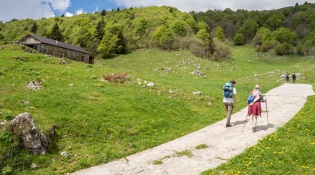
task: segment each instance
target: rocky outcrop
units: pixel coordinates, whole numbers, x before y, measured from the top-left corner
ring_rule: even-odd
[[[45,154],[46,154],[48,147],[50,143],[49,138],[45,136],[45,134],[39,130],[38,130],[34,124],[34,121],[29,113],[21,113],[13,119],[10,123],[9,128],[13,133],[15,138],[18,138],[23,146],[24,147],[30,150],[34,155]]]

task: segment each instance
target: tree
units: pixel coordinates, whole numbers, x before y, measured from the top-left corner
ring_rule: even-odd
[[[57,40],[59,41],[63,41],[63,37],[61,32],[60,31],[59,27],[57,23],[55,23],[52,28],[50,32],[51,33],[48,33],[47,37],[51,39]]]
[[[283,26],[285,18],[286,17],[282,14],[275,14],[271,16],[270,16],[267,21],[268,26],[271,30],[275,30],[280,27]]]
[[[101,53],[103,58],[106,58],[112,55],[113,54],[121,54],[126,53],[126,43],[125,39],[121,30],[121,26],[117,24],[113,24],[115,25],[108,25],[105,29],[105,33],[101,42],[97,50]]]
[[[218,26],[215,31],[215,37],[221,40],[222,41],[224,41],[225,37],[222,29],[220,26]]]
[[[30,31],[32,33],[36,33],[38,27],[36,22],[34,23],[33,24]]]
[[[148,27],[149,25],[149,20],[145,18],[137,18],[133,20],[132,23],[131,27],[132,27],[134,32],[138,35],[143,35]]]
[[[243,45],[245,42],[243,34],[239,34],[241,33],[237,34],[236,34],[234,38],[234,45]]]
[[[170,24],[170,28],[177,34],[180,36],[185,36],[186,34],[187,29],[188,25],[184,22],[180,20],[176,20]]]
[[[213,39],[211,36],[210,31],[209,33],[206,29],[202,29],[198,31],[197,35],[196,35],[198,39],[202,40],[204,43],[204,50],[206,54],[207,57],[208,55],[208,57],[212,55],[215,51],[215,47]]]
[[[245,40],[245,41],[252,40],[256,33],[259,26],[258,25],[256,21],[252,19],[247,19],[241,27],[238,32],[239,33],[243,34],[243,36]]]
[[[302,24],[306,24],[307,18],[308,18],[308,14],[307,13],[303,11],[300,11],[296,13],[292,16],[293,20],[293,23],[295,28],[300,25]]]
[[[152,35],[155,42],[157,46],[163,49],[168,50],[172,50],[173,48],[173,44],[175,37],[174,39],[174,34],[172,30],[168,28],[163,25],[161,25],[154,31],[153,35]]]
[[[288,28],[286,28],[282,27],[278,29],[272,33],[273,38],[278,41],[282,44],[284,43],[288,43],[294,45],[296,45],[297,39],[296,34],[293,32]]]
[[[98,21],[97,26],[94,28],[96,29],[95,33],[95,37],[101,41],[104,35],[104,30],[103,32],[104,25],[104,21],[101,19],[102,20]]]
[[[254,36],[253,41],[255,45],[255,46],[260,45],[262,45],[264,43],[272,40],[272,35],[271,31],[267,28],[263,28],[259,29],[256,33],[255,38]]]
[[[105,10],[103,9],[101,13],[102,16],[105,16],[107,14]]]
[[[0,40],[3,40],[4,38],[4,36],[1,32],[0,34]]]
[[[229,21],[227,24],[227,26],[225,28],[225,32],[224,32],[226,37],[232,40],[235,34],[235,26],[233,21]]]

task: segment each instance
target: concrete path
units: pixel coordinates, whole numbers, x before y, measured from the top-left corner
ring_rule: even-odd
[[[247,107],[232,115],[231,120],[233,127],[225,128],[225,120],[220,121],[209,126],[187,135],[169,142],[145,151],[129,156],[125,159],[121,159],[116,161],[86,169],[73,173],[73,175],[179,175],[196,175],[206,170],[217,167],[217,166],[238,154],[242,153],[245,149],[254,145],[263,137],[274,132],[280,127],[296,115],[306,102],[307,96],[315,94],[311,85],[301,84],[285,84],[273,89],[266,93],[268,111],[268,121],[267,118],[267,113],[263,112],[261,117],[258,118],[258,123],[257,132],[252,133],[251,120],[247,122],[245,120],[247,112]],[[177,152],[187,151],[189,149],[194,156],[177,156]],[[196,149],[197,145],[206,144],[209,148],[201,149]],[[161,160],[163,164],[157,165],[152,163],[157,160]],[[263,110],[265,110],[266,104],[262,103]]]

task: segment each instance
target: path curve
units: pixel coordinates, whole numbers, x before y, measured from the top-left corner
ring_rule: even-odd
[[[308,96],[315,94],[311,85],[303,84],[288,84],[286,83],[267,92],[265,96],[267,99],[268,117],[267,121],[267,113],[262,113],[262,117],[258,119],[257,133],[252,133],[251,128],[251,121],[245,122],[247,111],[247,107],[232,115],[231,123],[234,127],[225,128],[225,120],[220,121],[197,131],[169,142],[122,159],[105,164],[96,166],[73,173],[73,175],[179,175],[196,175],[208,169],[214,168],[230,159],[236,155],[242,153],[245,149],[254,145],[263,137],[272,133],[295,116],[304,105]],[[190,150],[194,156],[176,156],[176,152],[180,152]],[[197,145],[206,144],[209,148],[201,149],[196,149]],[[155,166],[152,161],[160,160],[164,163]],[[265,110],[265,104],[262,104],[262,109]]]

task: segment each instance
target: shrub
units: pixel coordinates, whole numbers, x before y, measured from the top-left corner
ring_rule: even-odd
[[[284,48],[285,54],[290,54],[294,53],[294,51],[293,46],[285,42],[284,44],[283,42],[283,46]]]
[[[184,49],[188,50],[195,55],[199,57],[205,57],[206,55],[204,48],[204,43],[200,40],[196,38],[192,38],[186,37],[182,39],[180,43],[180,47]]]
[[[243,34],[236,34],[234,38],[234,45],[243,45],[245,42]]]
[[[102,77],[102,80],[110,82],[120,83],[123,84],[128,80],[127,75],[127,73],[118,73],[114,74],[104,75]]]
[[[225,43],[220,40],[216,39],[215,42],[215,51],[213,55],[214,60],[218,61],[228,58],[230,58],[231,52],[229,49],[229,48]]]
[[[285,50],[282,44],[277,44],[275,48],[275,51],[277,55],[284,55],[285,54]]]

